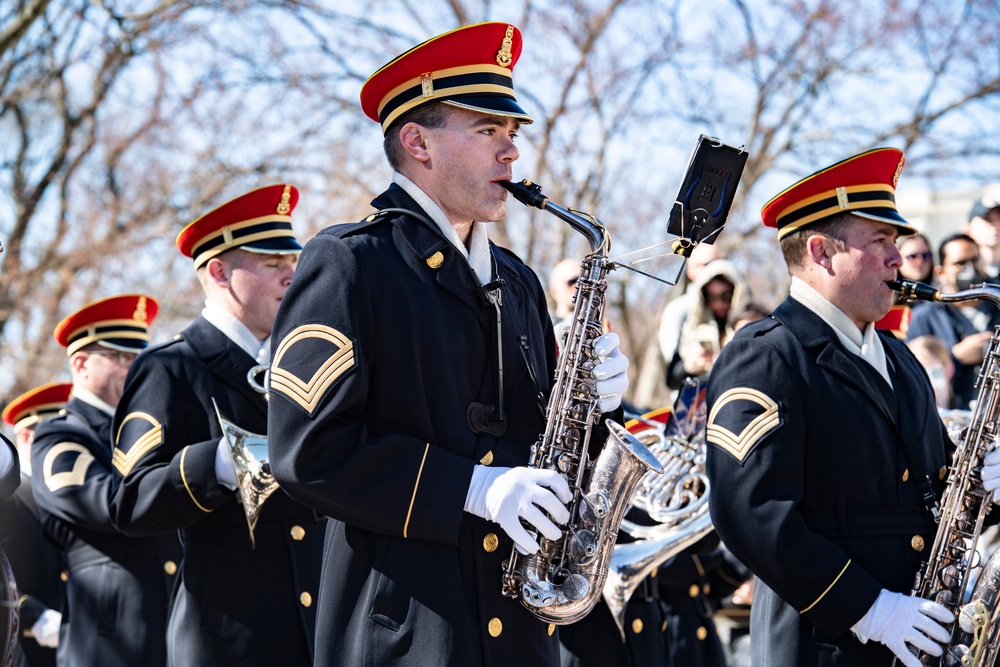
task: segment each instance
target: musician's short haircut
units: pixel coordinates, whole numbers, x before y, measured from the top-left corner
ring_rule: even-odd
[[[399,139],[399,130],[407,123],[412,122],[427,128],[440,128],[446,125],[450,109],[446,104],[435,102],[420,106],[402,115],[392,123],[386,132],[383,142],[383,149],[390,165],[394,170],[399,171],[403,164],[405,157],[404,150]]]
[[[849,226],[858,218],[850,213],[842,213],[812,224],[788,234],[780,240],[780,246],[788,269],[804,267],[808,255],[806,244],[808,237],[813,234],[821,234],[831,239],[839,251],[846,249],[846,233]]]

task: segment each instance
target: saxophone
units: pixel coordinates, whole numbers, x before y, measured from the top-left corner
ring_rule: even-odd
[[[540,620],[559,625],[572,623],[586,616],[600,599],[620,525],[638,481],[650,470],[664,470],[656,457],[621,425],[608,419],[605,423],[610,433],[597,459],[590,462],[588,452],[593,427],[600,415],[599,400],[591,374],[594,367],[593,341],[602,334],[602,320],[605,304],[606,274],[615,267],[608,257],[611,242],[603,224],[551,203],[536,184],[526,181],[517,184],[506,182],[500,183],[523,204],[551,212],[587,238],[593,251],[584,258],[574,300],[574,311],[562,345],[554,381],[547,408],[545,431],[533,446],[529,466],[556,471],[565,477],[574,495],[568,506],[570,518],[558,540],[551,541],[531,530],[541,547],[535,555],[524,555],[514,548],[504,566],[502,594],[518,599]]]
[[[917,574],[912,595],[940,603],[955,613],[957,620],[950,625],[951,637],[940,658],[917,652],[923,665],[985,667],[993,665],[1000,652],[1000,626],[996,614],[1000,588],[1000,550],[995,551],[984,566],[976,549],[985,518],[992,506],[990,494],[982,488],[981,470],[982,456],[995,447],[1000,427],[1000,326],[988,344],[976,384],[978,390],[977,399],[968,425],[959,439],[941,501],[938,529],[928,559]],[[950,302],[985,299],[1000,307],[1000,285],[983,284],[951,294],[943,294],[928,285],[909,281],[890,281],[889,286],[911,299]],[[973,580],[977,574],[971,594],[967,600],[965,594]]]

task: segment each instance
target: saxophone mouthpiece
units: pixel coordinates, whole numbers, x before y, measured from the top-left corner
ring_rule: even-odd
[[[526,179],[516,183],[509,181],[498,181],[498,183],[512,194],[518,201],[527,206],[543,209],[549,199],[542,194],[540,186]]]
[[[886,281],[886,285],[909,299],[929,301],[936,301],[940,300],[940,293],[934,288],[926,284],[914,281],[906,280],[892,281]]]

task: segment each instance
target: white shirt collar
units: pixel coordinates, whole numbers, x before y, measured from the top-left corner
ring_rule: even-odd
[[[249,328],[219,303],[207,298],[201,315],[260,364],[269,364],[270,348],[269,337],[261,341],[251,332]]]
[[[876,369],[888,383],[892,386],[887,366],[887,360],[884,348],[873,323],[867,323],[864,332],[860,331],[851,319],[841,310],[829,301],[810,285],[800,278],[793,276],[791,281],[790,294],[795,300],[802,304],[817,315],[832,328],[835,334],[847,350],[864,359]]]
[[[413,182],[400,172],[393,172],[393,182],[404,190],[428,215],[437,225],[445,237],[469,262],[481,283],[489,283],[493,278],[491,255],[486,223],[473,221],[468,249],[461,240],[445,214],[433,200]]]
[[[108,415],[113,417],[115,412],[115,408],[88,390],[82,387],[74,386],[72,390],[72,396],[100,410]]]

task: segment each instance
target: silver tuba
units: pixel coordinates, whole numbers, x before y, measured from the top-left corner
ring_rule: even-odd
[[[698,381],[689,380],[679,394],[667,423],[641,418],[629,430],[660,460],[664,474],[646,473],[638,483],[632,504],[651,519],[653,525],[645,525],[624,519],[620,529],[637,541],[615,545],[603,593],[605,601],[623,637],[626,606],[639,584],[657,568],[710,533],[713,528],[708,507],[709,483],[705,470],[705,450],[704,433],[706,388]]]
[[[570,624],[586,616],[600,599],[619,527],[637,482],[649,470],[663,471],[659,462],[644,445],[615,421],[605,421],[610,434],[596,460],[590,461],[588,453],[592,429],[600,415],[599,400],[590,371],[594,368],[593,342],[602,332],[607,272],[615,267],[608,257],[610,239],[602,224],[550,203],[537,185],[525,181],[518,183],[501,182],[521,203],[549,211],[569,224],[588,239],[593,251],[583,259],[570,322],[565,334],[546,413],[546,430],[533,446],[528,466],[557,471],[566,478],[574,495],[568,506],[570,518],[559,539],[553,541],[536,534],[541,549],[534,555],[524,555],[513,547],[502,577],[502,594],[520,599],[523,605],[541,620],[556,624]]]
[[[251,545],[255,546],[254,530],[263,504],[279,487],[270,470],[267,458],[267,436],[253,433],[242,429],[222,417],[214,398],[213,403],[223,436],[229,448],[241,501],[247,520]],[[269,371],[268,366],[256,366],[247,373],[247,382],[255,390],[267,396],[266,384]],[[256,377],[265,372],[265,382],[259,382]]]
[[[955,613],[957,621],[950,624],[951,637],[940,658],[917,652],[923,665],[982,667],[992,666],[1000,653],[1000,623],[997,618],[997,601],[1000,588],[1000,556],[995,552],[984,566],[977,548],[985,517],[992,507],[990,494],[984,490],[980,473],[983,454],[995,448],[1000,429],[1000,327],[996,328],[987,348],[977,381],[978,396],[967,425],[962,431],[949,471],[938,517],[938,529],[927,561],[921,567],[914,584],[913,595],[938,602]],[[911,299],[951,302],[985,299],[1000,307],[1000,285],[985,284],[951,294],[943,294],[930,286],[909,281],[890,281],[888,285]],[[966,592],[974,582],[974,587],[967,599]]]

